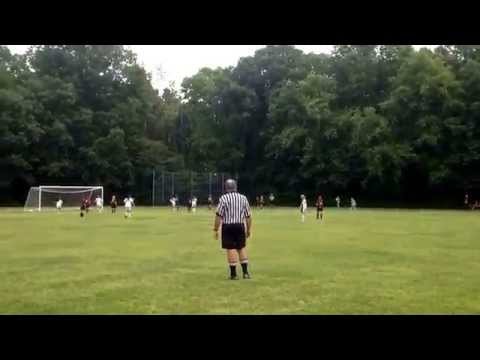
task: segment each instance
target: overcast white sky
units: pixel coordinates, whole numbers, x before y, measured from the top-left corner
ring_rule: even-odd
[[[203,67],[208,67],[213,68],[220,67],[235,66],[240,58],[253,55],[256,50],[266,45],[133,45],[129,46],[138,56],[138,60],[148,71],[152,73],[152,81],[154,86],[161,91],[173,81],[176,88],[180,88],[181,82],[185,77],[194,75],[197,71]],[[311,52],[318,53],[328,53],[333,49],[333,45],[294,45],[298,48],[307,53]],[[7,45],[13,53],[23,53],[28,49],[29,45]],[[427,47],[432,48],[436,45],[414,45],[415,48]],[[159,67],[162,71],[158,71]]]

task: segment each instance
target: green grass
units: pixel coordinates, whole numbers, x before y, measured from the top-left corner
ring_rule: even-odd
[[[24,213],[20,211],[0,211],[0,314],[310,314],[449,314],[480,313],[480,214],[474,212],[448,211],[347,210],[327,209],[325,223],[315,222],[313,210],[308,215],[306,223],[301,224],[298,209],[274,209],[254,212],[253,236],[248,245],[253,280],[229,281],[224,253],[213,239],[213,213],[203,208],[195,215],[183,211],[174,215],[169,209],[136,208],[132,219],[124,220],[121,208],[117,215],[92,213],[84,220],[77,213]]]

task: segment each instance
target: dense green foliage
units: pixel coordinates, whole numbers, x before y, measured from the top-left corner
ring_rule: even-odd
[[[137,63],[135,54],[121,46],[34,46],[26,55],[12,55],[6,47],[0,47],[0,187],[22,202],[29,186],[39,184],[103,184],[108,191],[134,190],[138,199],[142,198],[141,185],[151,169],[174,171],[221,171],[239,175],[243,191],[251,196],[261,192],[274,191],[280,201],[297,199],[300,192],[310,194],[319,191],[331,197],[353,195],[366,201],[429,202],[439,194],[445,199],[461,204],[463,193],[480,175],[480,46],[440,46],[433,52],[427,49],[416,51],[410,46],[386,45],[336,46],[332,54],[306,54],[292,46],[268,46],[257,51],[254,56],[242,58],[235,67],[213,69],[205,68],[183,81],[181,93],[166,88],[160,96],[152,87],[149,74]]]

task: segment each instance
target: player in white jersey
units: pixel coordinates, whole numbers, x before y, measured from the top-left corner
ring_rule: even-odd
[[[273,206],[274,204],[275,197],[272,192],[269,196],[270,206]]]
[[[301,198],[300,211],[302,215],[302,222],[306,221],[305,220],[305,214],[307,210],[307,201],[305,195],[302,194],[300,198]]]
[[[56,207],[57,211],[61,211],[62,209],[63,204],[63,200],[61,199],[59,199],[56,203]]]
[[[340,208],[340,204],[341,200],[339,196],[338,195],[335,199],[337,204],[337,208]]]
[[[191,200],[191,209],[194,214],[196,212],[197,202],[197,198],[194,196]]]
[[[175,211],[176,210],[176,206],[177,200],[175,197],[176,196],[172,196],[169,201],[170,201],[170,203],[172,207],[172,211]]]
[[[211,210],[213,205],[213,199],[211,195],[209,195],[208,198],[208,209]]]
[[[99,196],[97,196],[95,200],[96,206],[98,212],[103,212],[103,199]]]
[[[132,196],[127,196],[129,197],[125,197],[123,201],[125,205],[128,200],[131,204],[133,208],[134,204],[134,200]]]
[[[132,211],[133,203],[130,197],[124,199],[125,213],[125,218],[133,216],[132,215]]]
[[[357,206],[356,200],[352,197],[351,200],[351,210],[355,210]]]

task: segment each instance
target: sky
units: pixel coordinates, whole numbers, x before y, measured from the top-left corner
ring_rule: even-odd
[[[162,90],[172,84],[175,88],[180,89],[181,83],[184,78],[191,76],[198,72],[201,68],[206,67],[214,68],[219,67],[235,66],[240,58],[254,55],[255,51],[266,45],[130,45],[126,46],[137,54],[139,63],[143,65],[152,75],[152,83],[155,88]],[[300,49],[306,53],[328,53],[332,51],[334,45],[295,45],[296,48]],[[24,53],[30,45],[7,45],[13,53]],[[424,47],[433,48],[437,45],[412,45],[417,49]]]

